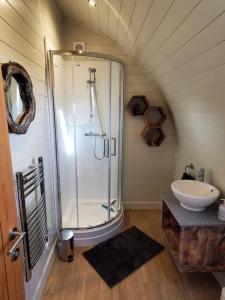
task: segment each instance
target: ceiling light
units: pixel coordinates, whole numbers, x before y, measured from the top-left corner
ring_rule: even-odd
[[[89,5],[93,7],[97,6],[96,5],[96,0],[88,0]]]

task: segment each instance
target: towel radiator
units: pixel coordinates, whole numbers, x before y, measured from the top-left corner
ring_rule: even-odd
[[[32,278],[32,270],[35,265],[43,252],[45,245],[48,240],[47,218],[46,211],[46,203],[45,192],[44,177],[43,162],[42,157],[39,157],[37,165],[30,167],[27,171],[23,172],[16,172],[17,192],[21,225],[21,230],[26,233],[23,243],[24,256],[24,260],[25,280],[28,281]]]

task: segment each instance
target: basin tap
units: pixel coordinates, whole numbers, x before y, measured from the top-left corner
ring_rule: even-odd
[[[196,180],[203,182],[204,181],[205,169],[204,168],[200,168],[198,171],[197,175],[196,176]]]

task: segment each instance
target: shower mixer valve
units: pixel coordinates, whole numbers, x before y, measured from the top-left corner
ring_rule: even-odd
[[[96,81],[96,76],[95,78],[96,69],[94,68],[89,68],[89,79],[87,82],[90,86],[90,117],[91,119],[95,117],[99,120],[100,128],[99,132],[91,132],[85,133],[85,136],[95,137],[94,155],[96,159],[101,160],[109,156],[109,149],[108,138],[107,141],[107,148],[106,146],[106,142],[104,138],[106,135],[103,131],[102,121],[100,116],[98,98],[97,100]],[[102,155],[98,156],[96,152],[97,144],[97,137],[102,137],[103,143],[103,148]]]
[[[103,137],[107,135],[104,133],[97,133],[93,132],[89,132],[84,134],[86,136],[102,136]]]

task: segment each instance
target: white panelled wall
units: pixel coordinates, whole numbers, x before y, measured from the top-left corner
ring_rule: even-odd
[[[45,72],[44,37],[46,37],[46,44],[49,49],[57,49],[61,47],[60,20],[53,6],[47,1],[27,0],[23,1],[9,0],[0,0],[0,63],[6,63],[10,60],[21,64],[28,72],[32,79],[37,108],[35,120],[32,122],[27,134],[23,135],[10,134],[10,140],[14,175],[18,171],[24,171],[32,162],[32,158],[36,159],[40,156],[43,156],[44,164],[47,208],[49,235],[49,247],[45,250],[36,266],[34,267],[31,281],[26,284],[26,299],[38,299],[40,295],[42,285],[44,284],[48,269],[48,264],[53,247],[53,238],[57,229],[55,205],[55,197],[53,181],[54,174],[53,156],[54,152],[50,128],[51,120],[51,116],[49,112],[49,105],[47,96]]]
[[[147,146],[141,137],[141,133],[145,125],[142,119],[132,117],[125,111],[124,149],[123,172],[123,203],[126,208],[160,208],[160,192],[166,191],[170,188],[170,184],[173,178],[174,164],[174,139],[171,121],[169,115],[167,121],[163,124],[163,128],[166,138],[162,145],[156,148]],[[126,66],[125,75],[125,106],[133,95],[146,95],[151,105],[165,105],[164,97],[157,86],[155,82],[149,80],[144,74],[134,61],[127,56],[124,51],[109,39],[84,27],[72,24],[64,26],[65,49],[72,49],[73,41],[86,41],[86,51],[90,51],[104,53],[117,57],[123,60]]]

